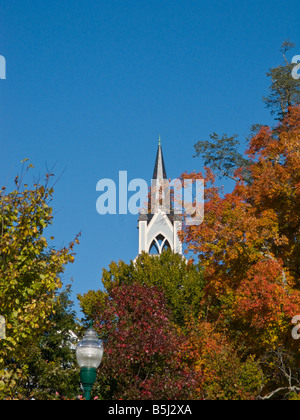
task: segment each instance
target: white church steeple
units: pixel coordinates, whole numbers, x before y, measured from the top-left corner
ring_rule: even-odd
[[[139,231],[139,255],[144,251],[150,254],[161,254],[164,249],[169,248],[176,253],[182,254],[182,245],[178,237],[178,232],[181,228],[182,224],[181,220],[181,216],[173,213],[170,201],[170,190],[164,162],[160,136],[151,186],[151,198],[148,204],[148,213],[141,213],[139,217],[138,227]]]

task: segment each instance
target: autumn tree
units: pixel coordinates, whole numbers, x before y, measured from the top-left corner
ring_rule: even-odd
[[[264,386],[259,398],[288,398],[299,393],[299,348],[290,333],[290,320],[300,311],[299,296],[299,168],[299,123],[300,81],[292,77],[292,66],[286,54],[296,45],[287,40],[282,46],[283,63],[266,73],[271,80],[269,96],[264,98],[264,102],[279,123],[274,128],[258,124],[252,126],[250,135],[247,140],[248,150],[244,152],[237,136],[220,135],[213,133],[208,141],[200,141],[195,145],[196,157],[201,157],[206,167],[205,179],[206,187],[205,218],[203,226],[187,227],[182,233],[182,239],[186,242],[188,249],[199,256],[199,260],[205,269],[206,293],[202,302],[206,306],[207,320],[221,329],[232,344],[238,343],[241,357],[254,356],[264,369]],[[233,180],[233,191],[224,196],[222,189],[216,186],[216,176]],[[185,175],[187,177],[202,177],[202,174]]]
[[[224,327],[222,331],[217,327],[217,323],[211,323],[206,319],[200,318],[197,320],[191,319],[187,321],[187,335],[188,339],[181,349],[181,356],[186,364],[193,367],[196,373],[195,378],[196,384],[193,391],[193,399],[218,400],[255,400],[264,383],[264,376],[259,364],[252,355],[243,357],[243,349],[232,344]]]
[[[109,269],[103,269],[101,282],[105,290],[89,291],[84,297],[78,296],[83,305],[84,313],[89,317],[93,317],[94,309],[107,293],[115,286],[126,284],[129,285],[135,283],[151,287],[154,286],[163,292],[167,300],[168,306],[171,311],[175,323],[180,327],[184,327],[186,316],[192,315],[196,319],[201,311],[201,303],[202,291],[204,286],[202,269],[200,265],[193,264],[178,254],[174,254],[170,249],[162,253],[160,257],[154,257],[145,253],[139,256],[136,261],[128,264],[122,261],[113,262],[109,265]]]
[[[234,173],[235,185],[233,191],[223,196],[222,191],[216,186],[214,173],[208,167],[205,176],[206,188],[205,219],[203,224],[199,226],[185,227],[181,237],[187,245],[189,250],[197,254],[201,264],[205,269],[205,297],[203,302],[207,307],[207,320],[213,324],[218,323],[218,328],[225,329],[232,341],[244,346],[244,356],[253,356],[260,361],[264,371],[266,382],[261,395],[264,397],[290,394],[299,389],[299,348],[291,336],[291,319],[300,311],[300,269],[299,265],[300,247],[300,188],[300,106],[290,107],[284,119],[275,128],[263,127],[250,140],[246,156],[249,161],[250,182],[245,182],[243,175],[243,167],[236,169]],[[274,363],[274,354],[280,354],[287,373],[293,371],[290,382],[282,371],[282,366]],[[200,174],[184,175],[191,177]]]
[[[109,292],[103,295],[103,299],[94,302],[93,316],[94,326],[104,343],[105,349],[104,359],[95,392],[105,399],[185,399],[191,397],[194,381],[192,370],[187,370],[182,363],[180,355],[180,349],[185,339],[172,322],[172,315],[162,291],[153,286],[147,286],[134,282],[130,284],[115,284],[109,288]],[[85,297],[82,301],[83,309]]]
[[[98,332],[105,342],[105,354],[99,381],[99,394],[104,398],[180,399],[191,397],[195,376],[195,368],[184,364],[181,349],[186,345],[187,337],[185,331],[186,319],[190,317],[196,320],[201,312],[201,301],[203,286],[202,268],[187,261],[184,257],[167,250],[159,256],[152,256],[145,253],[129,264],[119,261],[119,263],[112,262],[108,269],[103,270],[102,281],[103,287],[99,290],[90,292],[79,298],[83,311],[88,319],[93,319],[96,324]]]
[[[23,177],[16,177],[14,190],[8,193],[4,187],[0,193],[0,314],[6,318],[6,340],[0,340],[0,398],[15,398],[23,393],[25,384],[29,376],[29,367],[27,362],[32,356],[31,352],[32,346],[51,325],[51,316],[54,312],[56,293],[62,285],[60,277],[68,263],[72,263],[74,259],[73,247],[75,242],[58,250],[48,245],[48,241],[44,235],[47,227],[52,224],[53,218],[51,203],[54,189],[49,185],[51,175],[47,174],[44,180],[37,181],[31,186],[25,184]],[[27,169],[33,166],[30,164]]]

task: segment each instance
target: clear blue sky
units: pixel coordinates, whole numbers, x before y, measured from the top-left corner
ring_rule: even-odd
[[[277,0],[83,0],[0,0],[0,55],[5,56],[7,63],[7,80],[0,80],[1,150],[0,185],[8,184],[20,170],[20,161],[28,157],[35,166],[35,174],[45,172],[46,165],[58,175],[63,174],[56,187],[54,205],[55,214],[54,225],[46,236],[54,234],[57,247],[72,240],[78,231],[82,231],[81,243],[77,248],[76,262],[68,268],[64,276],[65,285],[73,278],[74,296],[100,287],[101,269],[114,260],[124,259],[127,263],[136,256],[138,251],[137,216],[101,216],[96,213],[96,182],[102,178],[118,179],[119,170],[127,170],[129,179],[142,178],[149,180],[152,176],[159,134],[161,134],[167,175],[174,179],[184,171],[201,170],[203,166],[200,159],[193,159],[193,146],[197,140],[206,139],[211,132],[239,134],[242,145],[252,123],[271,123],[270,115],[261,100],[269,85],[266,74],[269,68],[281,63],[280,45],[288,37],[298,45],[293,54],[300,54],[300,0],[281,1]]]

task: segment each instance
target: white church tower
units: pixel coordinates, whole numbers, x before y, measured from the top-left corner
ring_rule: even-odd
[[[148,204],[148,212],[141,213],[138,220],[139,238],[139,255],[144,251],[150,254],[161,254],[164,249],[169,248],[174,252],[182,255],[182,245],[178,236],[178,232],[182,226],[182,215],[174,214],[170,200],[170,191],[165,168],[161,144],[160,137],[159,142],[154,170],[151,188],[151,197]],[[163,197],[167,187],[168,193]]]

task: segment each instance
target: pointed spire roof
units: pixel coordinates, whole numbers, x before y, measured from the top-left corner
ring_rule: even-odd
[[[159,135],[159,141],[156,159],[153,176],[153,180],[158,179],[167,179],[166,170],[165,168],[163,156],[161,144],[161,139]]]

